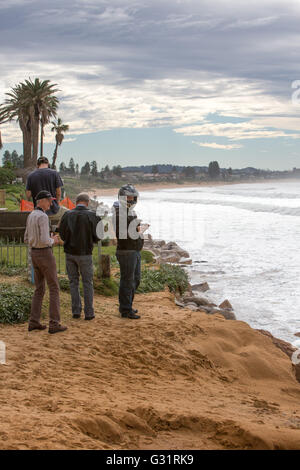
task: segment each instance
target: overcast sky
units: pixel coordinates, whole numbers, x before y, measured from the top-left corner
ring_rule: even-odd
[[[59,160],[68,163],[70,156],[80,163],[97,159],[99,166],[119,164],[124,165],[163,163],[191,165],[206,165],[212,160],[218,160],[222,167],[240,167],[251,166],[276,169],[289,169],[295,166],[300,167],[300,101],[292,103],[293,81],[300,80],[300,1],[291,1],[173,0],[51,0],[0,0],[0,62],[1,66],[0,97],[2,103],[9,88],[28,77],[46,79],[58,84],[60,101],[59,116],[71,127],[59,152]],[[21,132],[16,124],[1,126],[4,149],[22,151]],[[51,157],[54,147],[54,136],[47,127],[45,154]]]

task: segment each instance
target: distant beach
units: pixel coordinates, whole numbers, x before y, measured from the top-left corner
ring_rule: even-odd
[[[300,184],[300,179],[292,178],[287,179],[260,179],[241,181],[199,181],[185,182],[180,184],[173,182],[168,182],[140,183],[133,183],[139,192],[148,191],[153,191],[165,189],[175,189],[195,187],[195,188],[219,186],[229,185],[244,184],[270,183],[283,182],[299,182]],[[93,187],[86,189],[91,197],[112,196],[117,196],[119,187],[109,188],[101,188]],[[124,181],[123,184],[128,183]]]

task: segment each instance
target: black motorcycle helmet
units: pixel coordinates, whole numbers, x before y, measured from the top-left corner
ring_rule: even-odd
[[[119,190],[118,194],[118,198],[121,203],[126,200],[124,199],[126,196],[126,198],[127,204],[126,202],[127,207],[132,207],[136,205],[139,194],[135,187],[134,186],[130,184],[125,184],[127,185],[123,185]],[[133,201],[127,201],[127,195],[128,196],[132,196],[134,197]]]

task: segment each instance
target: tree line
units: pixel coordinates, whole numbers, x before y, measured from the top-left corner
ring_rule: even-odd
[[[85,177],[91,176],[95,177],[99,177],[103,179],[106,179],[113,176],[120,177],[122,176],[122,169],[121,165],[113,166],[111,170],[108,164],[99,171],[97,162],[94,159],[91,163],[87,161],[80,169],[78,163],[75,164],[74,158],[70,158],[68,166],[62,161],[59,167],[59,172],[64,175],[75,176],[79,177],[81,176]]]
[[[75,176],[88,176],[99,177],[103,179],[107,179],[114,176],[121,177],[124,171],[121,166],[122,165],[113,166],[112,169],[107,165],[98,172],[98,166],[96,161],[89,162],[87,161],[80,169],[78,163],[75,164],[74,158],[71,158],[68,166],[62,161],[59,167],[59,172],[66,175]],[[171,170],[172,173],[178,173],[187,178],[196,178],[196,168],[192,166],[188,166],[184,167],[180,170],[174,165]],[[207,171],[210,178],[216,178],[220,176],[221,171],[219,165],[217,161],[209,162],[208,170]],[[152,165],[152,173],[155,175],[159,175],[159,165]],[[231,167],[228,171],[229,175],[232,172]]]

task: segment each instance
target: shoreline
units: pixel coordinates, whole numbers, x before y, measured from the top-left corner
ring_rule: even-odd
[[[183,184],[179,185],[175,183],[171,182],[163,183],[144,184],[136,185],[135,186],[141,193],[144,191],[157,191],[163,189],[187,188],[210,187],[233,185],[240,184],[240,185],[245,184],[260,184],[269,183],[273,184],[280,183],[299,183],[300,180],[296,178],[287,179],[283,178],[279,179],[265,180],[259,179],[258,180],[231,182],[211,181],[207,182],[191,183],[187,182]],[[101,198],[101,195],[108,197],[113,195],[117,196],[118,188],[108,188],[103,190],[102,189],[96,190],[92,193],[97,196],[95,197]],[[296,339],[281,337],[281,335],[275,336],[281,341],[288,342],[293,348],[293,343]],[[173,241],[169,239],[165,239],[169,244]],[[269,324],[269,326],[272,331],[272,327]],[[184,249],[180,246],[181,250]],[[192,282],[191,278],[189,282]],[[241,320],[238,317],[237,320]],[[189,267],[187,266],[181,266],[184,267]],[[214,302],[213,298],[211,301]],[[194,261],[193,259],[191,265]],[[230,302],[230,296],[229,299]]]
[[[149,191],[155,191],[163,189],[175,189],[188,188],[209,187],[222,186],[233,185],[252,184],[275,183],[292,183],[296,182],[300,183],[300,178],[290,178],[286,179],[282,179],[261,179],[242,181],[212,181],[190,182],[185,182],[181,184],[173,182],[142,183],[134,184],[135,188],[140,192]],[[120,185],[119,187],[107,188],[94,188],[86,189],[87,192],[92,198],[104,196],[104,197],[117,196]]]

